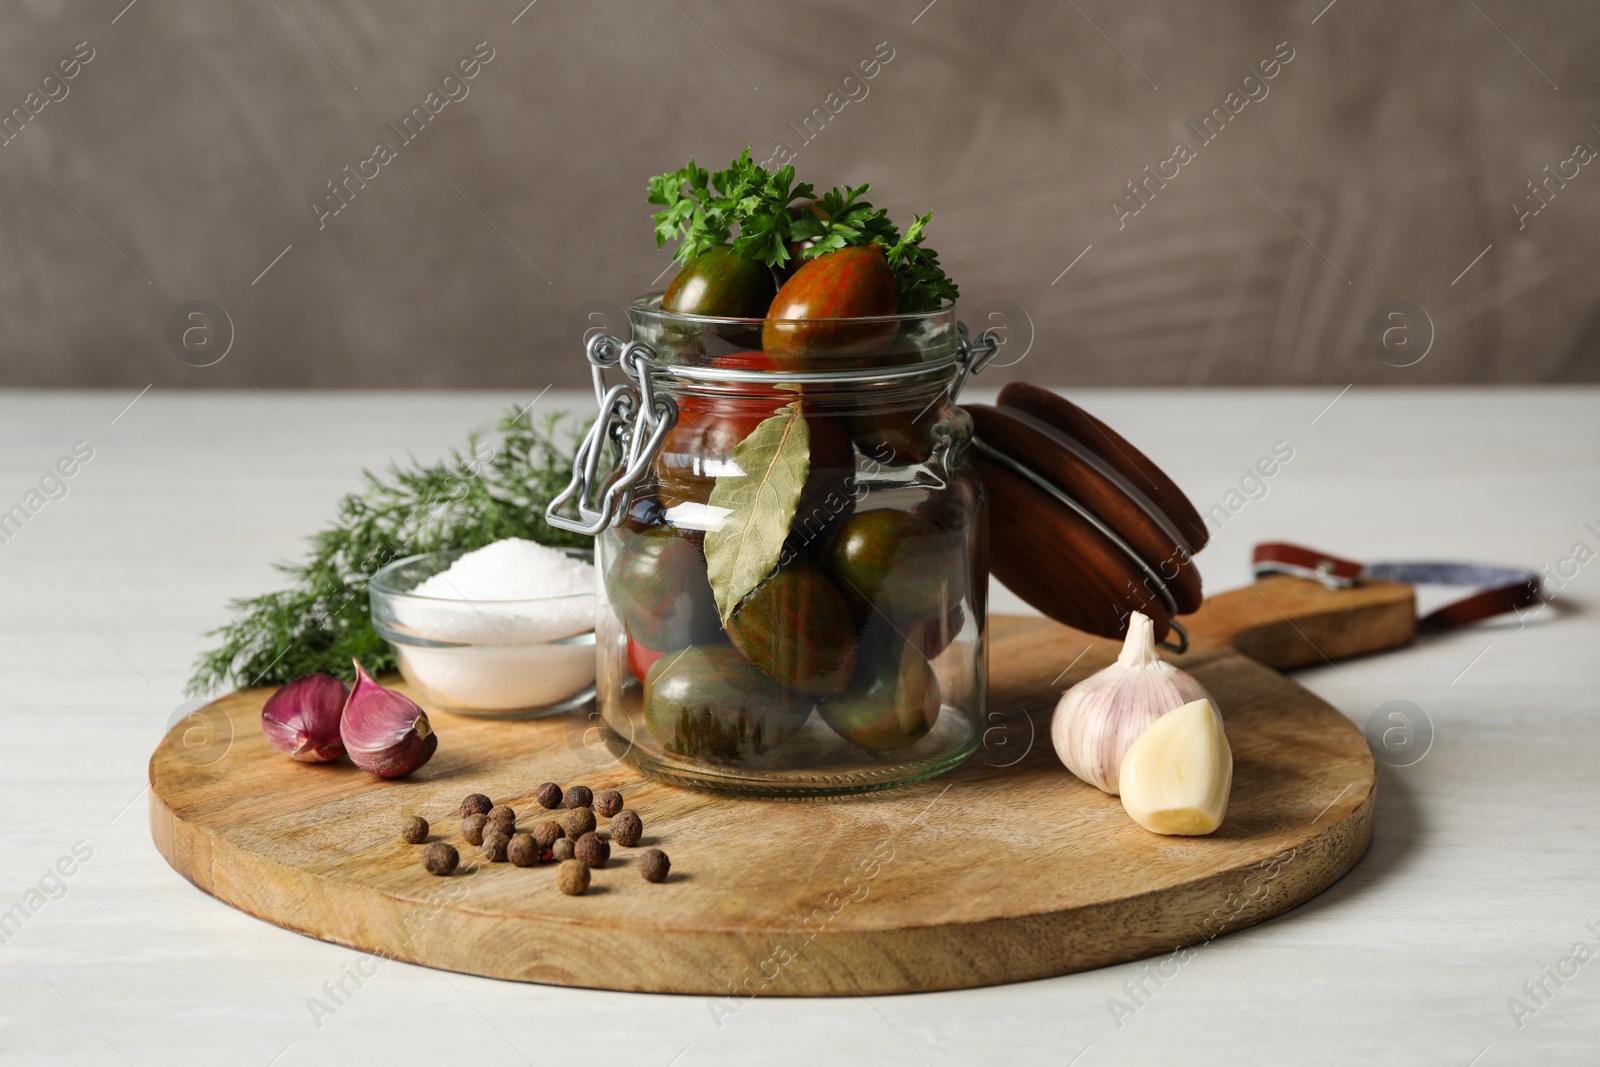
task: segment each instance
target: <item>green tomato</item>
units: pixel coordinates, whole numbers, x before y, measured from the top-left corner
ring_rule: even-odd
[[[658,525],[642,532],[620,531],[621,549],[606,572],[607,595],[619,612],[630,635],[647,648],[661,653],[718,639],[721,629],[702,550],[670,525]]]
[[[662,297],[661,309],[666,312],[712,317],[762,319],[778,290],[771,270],[765,264],[738,256],[729,245],[710,247],[688,260],[671,282]]]
[[[943,530],[916,514],[889,508],[852,513],[837,529],[825,553],[826,565],[850,604],[860,625],[879,614],[899,628],[944,615],[963,598],[966,587],[966,547],[964,539],[956,530]]]
[[[815,700],[776,684],[727,644],[693,646],[661,657],[646,674],[644,700],[646,724],[651,734],[668,752],[707,762],[736,763],[761,755],[791,739],[805,723]]]
[[[849,684],[856,660],[856,626],[848,605],[838,589],[810,558],[799,554],[781,566],[742,601],[726,622],[727,635],[741,654],[772,679],[789,688],[816,695],[841,694]]]
[[[841,696],[826,699],[818,709],[822,718],[838,735],[863,748],[876,752],[891,752],[908,747],[929,733],[941,710],[941,693],[935,672],[918,649],[906,642],[895,640],[887,649],[862,657],[849,690]]]

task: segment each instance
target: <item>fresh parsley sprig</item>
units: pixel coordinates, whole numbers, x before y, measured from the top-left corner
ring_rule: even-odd
[[[886,255],[895,274],[898,306],[900,313],[920,313],[935,310],[946,300],[953,302],[959,298],[959,287],[943,272],[937,252],[923,245],[923,231],[932,217],[929,212],[915,218],[904,236],[887,247]]]
[[[847,247],[882,245],[895,277],[898,309],[905,314],[935,310],[946,300],[955,301],[960,290],[941,268],[937,253],[922,243],[931,212],[917,217],[903,236],[884,211],[861,199],[871,185],[836,187],[818,196],[813,204],[795,205],[815,195],[811,183],[795,183],[792,165],[771,173],[752,160],[749,147],[723,171],[709,172],[691,159],[684,168],[651,178],[648,187],[648,201],[662,208],[653,215],[658,248],[675,239],[679,244],[674,258],[683,263],[711,247],[730,244],[739,256],[779,268],[791,259],[790,243],[808,242],[801,255],[807,260]]]
[[[788,207],[795,201],[811,197],[814,188],[808,183],[794,184],[794,168],[790,165],[772,173],[751,160],[749,147],[723,171],[708,172],[691,159],[684,168],[649,179],[648,202],[664,207],[653,215],[658,248],[673,240],[681,241],[674,258],[684,262],[709,248],[730,243],[740,256],[778,267],[791,258],[787,248],[793,219]],[[732,240],[733,226],[738,225],[740,236]]]
[[[871,204],[858,198],[870,189],[869,183],[854,187],[837,187],[822,194],[813,206],[800,212],[791,229],[795,239],[812,242],[802,255],[808,259],[845,248],[877,243],[887,245],[898,240],[898,232],[884,210],[875,210]]]

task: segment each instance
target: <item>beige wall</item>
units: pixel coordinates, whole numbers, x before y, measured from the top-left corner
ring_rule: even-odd
[[[933,209],[932,237],[973,308],[1004,299],[1026,309],[1038,332],[1033,350],[1008,375],[1055,383],[1418,383],[1600,379],[1600,310],[1594,297],[1600,165],[1586,165],[1520,230],[1511,202],[1583,142],[1600,147],[1600,14],[1591,4],[1448,0],[1159,3],[898,0],[874,3],[537,1],[460,2],[137,0],[8,0],[0,17],[0,111],[40,104],[41,79],[86,40],[94,54],[0,153],[0,385],[437,387],[579,384],[585,375],[563,339],[568,318],[588,300],[622,301],[649,288],[668,257],[654,248],[642,192],[646,176],[694,156],[716,166],[749,141],[765,156],[782,140],[798,148],[801,176],[823,185],[870,179],[896,217]],[[191,368],[169,350],[168,319],[181,303],[202,298],[225,308],[236,336],[221,363]],[[1437,334],[1425,360],[1405,369],[1384,365],[1365,339],[1374,311],[1401,298],[1425,309]],[[475,79],[408,145],[391,128],[482,41],[494,54]],[[398,151],[366,187],[320,230],[310,202],[384,140]],[[1110,201],[1184,140],[1197,152],[1138,214],[1116,220]],[[806,145],[791,128],[835,92],[862,90]],[[1247,89],[1256,96],[1207,144],[1189,126]],[[893,53],[865,87],[842,81],[862,59]],[[1266,84],[1242,82],[1256,64],[1294,51]],[[1418,321],[1393,363],[1427,340]]]

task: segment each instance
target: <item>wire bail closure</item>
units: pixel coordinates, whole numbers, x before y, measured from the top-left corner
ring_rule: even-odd
[[[639,340],[624,342],[604,332],[590,338],[585,348],[599,410],[574,455],[572,480],[549,504],[545,513],[546,522],[560,529],[593,537],[622,520],[631,507],[633,488],[646,474],[667,433],[675,426],[679,414],[673,398],[655,392],[654,350]],[[618,365],[629,380],[607,388],[605,370]],[[577,519],[562,515],[559,510],[576,498]],[[602,462],[615,457],[602,473]]]
[[[1003,344],[995,327],[987,329],[974,341],[970,339],[968,328],[964,322],[957,321],[956,357],[958,369],[950,387],[949,397],[952,403],[956,402],[969,376],[981,373],[995,357]]]
[[[649,343],[597,333],[585,345],[599,412],[576,450],[571,481],[548,505],[544,517],[552,527],[593,537],[623,520],[631,507],[634,487],[645,477],[666,436],[677,423],[678,409],[672,397],[656,391],[658,380],[672,372],[688,372],[689,368],[666,369]],[[957,322],[956,352],[947,361],[888,369],[868,368],[857,371],[774,375],[769,372],[706,372],[698,368],[683,377],[711,380],[767,380],[833,382],[874,381],[930,374],[946,367],[955,367],[947,395],[955,403],[969,375],[980,373],[997,354],[1002,343],[994,327],[986,330],[973,341],[965,324]],[[627,380],[608,388],[604,372],[619,366]],[[577,518],[562,514],[561,509],[574,500]]]

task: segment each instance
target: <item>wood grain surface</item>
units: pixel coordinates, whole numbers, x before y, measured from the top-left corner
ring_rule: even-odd
[[[903,790],[823,802],[733,799],[647,782],[585,743],[581,716],[508,724],[436,714],[440,753],[411,780],[385,783],[347,765],[298,765],[268,748],[257,725],[265,689],[227,695],[171,731],[150,759],[152,836],[167,862],[201,889],[254,916],[321,939],[449,970],[561,985],[706,994],[735,1005],[749,995],[850,995],[960,988],[1049,976],[1172,951],[1276,916],[1320,892],[1358,861],[1372,835],[1375,766],[1361,733],[1337,711],[1268,667],[1379,651],[1409,641],[1414,610],[1410,588],[1381,582],[1337,592],[1300,579],[1277,577],[1215,597],[1188,621],[1195,645],[1182,662],[1219,698],[1236,764],[1227,822],[1210,838],[1165,838],[1143,832],[1112,799],[1071,777],[1048,744],[1048,717],[1059,690],[1111,661],[1116,645],[1039,618],[992,618],[991,726],[979,753],[956,773]],[[660,885],[643,882],[630,849],[618,849],[583,897],[561,896],[552,869],[481,863],[459,837],[458,800],[474,790],[517,807],[524,828],[542,816],[530,796],[543,780],[617,787],[645,822],[644,846],[660,846],[674,859],[671,879]],[[463,870],[444,879],[424,873],[417,847],[399,841],[400,822],[416,813],[463,851]]]

